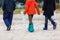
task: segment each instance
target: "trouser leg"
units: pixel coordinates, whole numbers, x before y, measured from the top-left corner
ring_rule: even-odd
[[[45,28],[47,28],[48,24],[48,19],[49,18],[45,17]]]
[[[51,22],[54,27],[56,23],[55,22],[52,18],[49,18],[49,19]]]
[[[10,26],[9,17],[9,13],[5,11],[3,14],[3,19],[6,26],[9,27]]]
[[[32,24],[33,22],[32,23],[33,15],[28,15],[29,19],[29,24]]]
[[[9,18],[10,26],[12,23],[13,15],[13,11],[12,13],[10,13]]]

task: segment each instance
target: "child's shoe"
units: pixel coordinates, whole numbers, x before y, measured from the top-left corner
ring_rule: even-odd
[[[29,24],[28,31],[30,32],[34,32],[34,28],[33,24]]]

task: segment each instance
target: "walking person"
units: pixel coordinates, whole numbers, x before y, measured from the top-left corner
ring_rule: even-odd
[[[50,21],[53,26],[53,29],[56,29],[56,24],[57,26],[56,22],[52,19],[52,16],[54,16],[54,12],[56,8],[55,5],[55,0],[43,0],[44,4],[43,5],[43,9],[44,13],[43,14],[45,17],[45,25],[43,29],[43,30],[47,30],[48,28],[48,19]]]
[[[4,22],[7,27],[7,31],[9,31],[11,28],[13,16],[13,12],[15,9],[16,5],[15,4],[15,0],[2,0],[2,4],[3,14],[3,18]]]
[[[32,21],[33,17],[36,13],[37,10],[38,14],[39,15],[40,15],[40,11],[37,4],[35,0],[26,0],[25,9],[24,14],[28,14],[29,22],[28,31],[30,32],[34,32],[34,26]]]

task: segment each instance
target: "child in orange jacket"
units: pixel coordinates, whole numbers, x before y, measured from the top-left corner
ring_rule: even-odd
[[[36,14],[36,10],[37,11],[39,16],[40,12],[40,11],[37,4],[35,0],[26,0],[25,8],[24,15],[27,14],[28,14],[29,22],[29,24],[28,31],[33,32],[34,32],[34,29],[33,26],[34,28],[32,20],[33,19],[33,15]]]

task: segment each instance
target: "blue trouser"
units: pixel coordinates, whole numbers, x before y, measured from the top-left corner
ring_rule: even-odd
[[[55,26],[55,23],[53,19],[51,18],[49,18],[45,17],[45,25],[46,29],[48,25],[48,20],[50,20],[52,25]]]
[[[4,11],[3,15],[3,19],[5,24],[7,27],[11,26],[12,23],[13,13],[14,12],[10,12]]]

